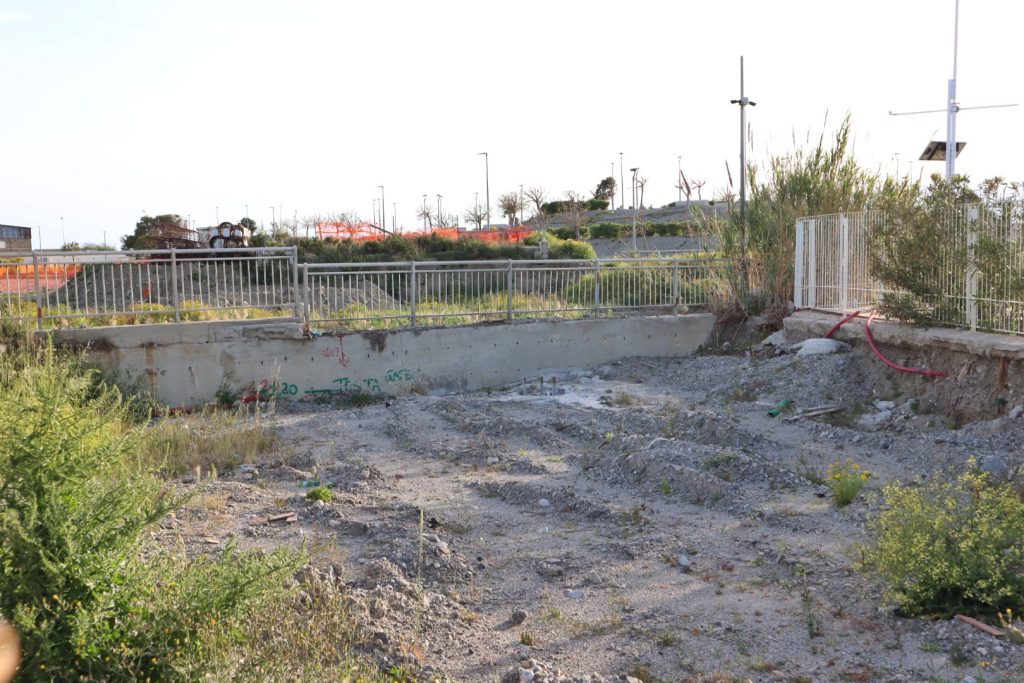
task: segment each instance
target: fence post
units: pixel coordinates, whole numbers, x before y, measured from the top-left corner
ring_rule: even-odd
[[[299,290],[298,260],[297,259],[297,247],[293,245],[290,262],[293,282],[294,312],[295,317],[301,317],[302,305],[303,298]]]
[[[513,264],[510,258],[507,265],[507,276],[506,280],[507,290],[507,320],[511,321],[513,316]]]
[[[410,261],[410,286],[411,326],[416,327],[416,322],[417,301],[418,293],[418,287],[415,261]]]
[[[600,267],[600,262],[595,258],[593,267],[594,269],[594,317],[600,317],[601,297],[600,286],[601,282]]]
[[[42,290],[40,284],[39,269],[38,254],[33,251],[32,256],[35,295],[37,311],[37,329],[42,331],[43,325],[42,320],[43,316],[42,311]]]
[[[813,308],[817,306],[816,275],[817,268],[816,251],[816,220],[811,220],[806,223],[808,230],[807,240],[808,260],[807,280],[808,286],[807,306]]]
[[[840,239],[840,301],[841,311],[845,314],[848,308],[849,296],[848,297],[849,285],[849,220],[846,214],[840,214],[840,226],[841,230]]]
[[[804,243],[805,222],[797,220],[795,224],[795,252],[794,275],[794,306],[801,309],[804,305],[803,289]]]
[[[977,302],[978,288],[977,248],[978,236],[976,225],[980,212],[978,207],[972,206],[967,209],[967,237],[968,258],[966,272],[966,302],[967,323],[972,331],[976,331],[978,326],[978,306]]]
[[[682,303],[679,299],[681,294],[680,289],[679,266],[679,262],[677,259],[672,265],[672,300],[676,303],[672,304],[678,307]]]
[[[171,294],[171,300],[174,320],[175,324],[180,322],[180,315],[178,293],[178,287],[176,249],[172,248],[171,251]]]
[[[304,319],[304,324],[308,327],[310,323],[311,315],[311,300],[312,298],[310,288],[308,270],[308,264],[302,264],[302,270],[303,274],[302,279],[302,296]]]

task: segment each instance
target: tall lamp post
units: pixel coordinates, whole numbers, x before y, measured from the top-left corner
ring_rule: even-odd
[[[444,223],[442,211],[442,194],[437,194],[438,219],[439,227],[446,227],[442,224]]]
[[[682,186],[681,159],[681,155],[677,156],[678,163],[677,168],[677,179],[678,199],[681,203],[682,198],[681,194],[682,190]]]
[[[424,230],[427,230],[427,224],[428,216],[426,200],[428,195],[424,194],[422,195],[423,201],[422,206],[423,212],[422,210],[423,216],[423,226]]]
[[[488,152],[482,152],[477,154],[485,156],[485,180],[486,202],[487,224],[487,228],[490,228],[491,218],[491,214],[489,196],[489,156]]]
[[[386,205],[384,195],[384,188],[383,184],[376,187],[378,187],[381,191],[381,201],[380,205],[381,209],[381,217],[382,229],[385,233],[387,231],[386,214]]]
[[[744,284],[746,283],[746,268],[745,263],[747,235],[746,212],[746,105],[755,106],[757,105],[744,95],[744,65],[743,56],[740,56],[740,98],[729,102],[733,104],[738,104],[740,108],[740,198],[740,268]]]
[[[521,183],[520,188],[520,200],[519,204],[520,212],[520,225],[524,224],[524,208],[523,197],[524,193],[523,189],[523,185]]]
[[[276,224],[275,213],[275,208],[274,206],[270,206],[272,213],[271,230],[273,233],[276,229],[275,222]],[[219,226],[219,221],[218,224]]]
[[[632,243],[633,251],[637,252],[637,207],[636,182],[638,167],[635,167],[630,169],[632,173],[632,197],[633,211],[632,234]]]
[[[624,208],[624,173],[623,158],[623,154],[624,153],[620,152],[620,193],[621,197],[620,204],[620,210]]]

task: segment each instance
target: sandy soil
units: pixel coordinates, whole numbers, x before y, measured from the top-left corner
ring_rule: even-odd
[[[863,356],[848,353],[828,356],[708,356],[664,361],[627,360],[610,366],[540,378],[516,387],[465,395],[405,397],[358,408],[321,404],[280,406],[271,421],[283,439],[280,457],[220,475],[188,510],[166,523],[164,533],[206,550],[235,537],[244,545],[310,544],[315,570],[347,592],[367,634],[367,645],[384,663],[415,662],[423,676],[465,681],[619,680],[627,675],[646,681],[1024,681],[1024,649],[954,621],[898,618],[882,605],[880,588],[852,568],[880,487],[891,480],[928,479],[975,456],[1001,459],[1010,468],[1020,464],[1024,419],[977,422],[955,431],[907,397],[870,381]],[[859,500],[840,510],[817,479],[832,462],[849,457],[876,473]],[[785,398],[801,409],[836,403],[845,409],[831,416],[790,421],[766,413]],[[303,498],[313,481],[333,487],[334,499],[324,505]],[[293,510],[297,521],[266,521]]]

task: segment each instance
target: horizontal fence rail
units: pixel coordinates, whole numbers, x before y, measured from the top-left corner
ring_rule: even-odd
[[[901,268],[929,294],[922,299],[932,323],[1024,336],[1024,204],[1018,201],[989,204],[968,204],[936,212],[933,218],[941,242],[938,248],[923,250],[917,261]],[[875,277],[878,243],[873,238],[899,228],[896,218],[878,210],[806,217],[796,220],[794,300],[795,305],[843,312],[855,309],[875,307],[902,291],[885,285]],[[915,254],[904,254],[900,257],[909,261]]]
[[[467,261],[325,264],[305,264],[301,266],[306,316],[310,324],[326,327],[373,329],[421,325],[451,325],[482,321],[547,317],[578,318],[633,311],[666,311],[706,305],[712,289],[730,263],[727,259],[695,258],[640,259]]]
[[[19,321],[37,319],[39,327],[57,326],[117,325],[150,322],[175,322],[205,319],[232,319],[301,314],[302,309],[297,275],[297,249],[287,248],[184,249],[113,252],[43,252],[0,254],[0,318]]]

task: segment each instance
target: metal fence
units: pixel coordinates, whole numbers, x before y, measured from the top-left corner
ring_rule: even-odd
[[[935,293],[924,300],[934,323],[1012,334],[1024,334],[1024,206],[1019,202],[1003,202],[994,204],[968,204],[934,214],[942,244],[923,252],[919,260],[906,264],[907,277],[914,278]],[[878,306],[886,294],[899,294],[898,290],[887,287],[874,276],[872,262],[872,237],[877,231],[890,229],[895,218],[880,211],[861,212],[803,217],[796,221],[796,240],[794,301],[797,306],[842,311]]]
[[[669,310],[706,305],[710,293],[730,262],[724,259],[682,258],[674,259],[539,260],[317,264],[301,265],[307,320],[320,326],[376,328],[424,325],[459,324],[488,320],[548,317],[577,318],[641,310],[650,311]]]
[[[4,255],[0,261],[0,318],[15,320],[37,320],[39,327],[133,324],[131,323],[265,317],[275,315],[300,315],[302,310],[298,280],[297,249],[291,248],[154,250],[123,252],[36,252]]]
[[[535,260],[298,264],[296,248],[167,250],[120,252],[37,252],[11,255],[0,262],[0,319],[36,320],[40,328],[265,317],[276,315],[304,316],[311,326],[341,329],[373,329],[423,325],[450,325],[519,318],[557,317],[574,318],[640,311],[653,312],[678,311],[705,305],[730,261],[692,255],[677,257],[591,260]]]

